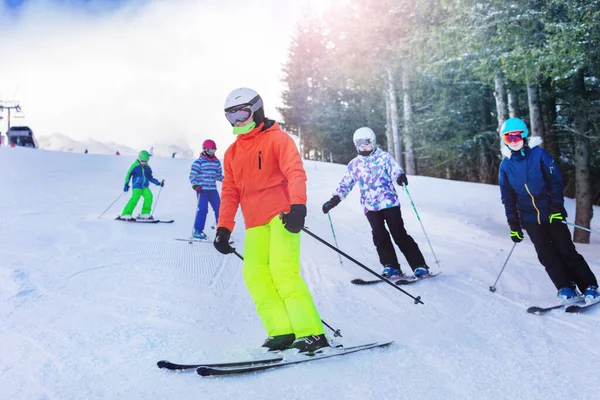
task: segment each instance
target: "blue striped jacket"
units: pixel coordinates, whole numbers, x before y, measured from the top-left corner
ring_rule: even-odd
[[[223,174],[221,162],[215,157],[209,157],[202,153],[199,158],[195,160],[191,167],[189,178],[191,185],[200,185],[205,190],[217,190],[216,181],[223,181]]]

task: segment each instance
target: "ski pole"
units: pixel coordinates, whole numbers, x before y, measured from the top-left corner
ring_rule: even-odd
[[[104,212],[99,215],[98,218],[100,218],[116,203],[126,192],[123,191],[108,207]]]
[[[154,206],[151,212],[150,217],[152,217],[158,203],[162,189],[164,186],[164,179],[157,195],[156,202],[155,201]]]
[[[515,242],[508,255],[505,261],[497,278],[493,285],[489,287],[489,289],[491,292],[495,292],[496,290],[496,285],[500,278],[512,254],[512,253],[514,250],[517,243]]]
[[[573,223],[569,223],[568,221],[563,221],[564,224],[572,226],[576,228],[584,230],[589,232],[592,233],[600,235],[600,232],[595,230],[589,229]]]
[[[335,233],[331,218],[330,213],[326,214],[328,215],[330,225],[334,239],[336,247],[337,248],[339,249],[339,247]],[[339,262],[340,260],[340,264],[343,268],[343,263],[341,257],[341,256],[338,252]]]
[[[338,337],[336,336],[342,337],[342,336],[339,329],[335,329],[328,324],[323,320],[321,318],[321,322],[327,327],[334,333],[334,337]],[[243,261],[244,259],[242,255],[240,254],[234,249],[233,253],[239,258]]]
[[[430,248],[434,257],[435,261],[439,269],[439,261],[436,256],[432,246],[429,238],[426,232],[423,224],[417,211],[416,207],[410,194],[405,184],[403,184],[404,189],[409,198],[414,211],[420,224],[428,242]]]
[[[383,281],[413,299],[415,304],[424,304],[421,300],[420,296],[415,297],[392,282],[364,265],[329,243],[310,231],[305,227],[301,229],[303,231],[348,259],[367,271],[376,276]]]

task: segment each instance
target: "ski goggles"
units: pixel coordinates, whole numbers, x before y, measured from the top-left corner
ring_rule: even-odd
[[[248,120],[252,114],[252,110],[250,106],[245,105],[240,108],[226,111],[225,115],[228,121],[233,125],[239,122],[242,122]]]
[[[205,149],[205,152],[210,155],[211,155],[211,156],[215,154],[216,150],[217,149]]]
[[[523,131],[515,131],[513,132],[509,132],[503,135],[505,143],[507,144],[514,143],[524,140],[523,139],[521,135]]]
[[[225,110],[225,116],[232,126],[238,122],[242,122],[248,120],[252,114],[254,112],[260,109],[263,105],[262,99],[258,95],[247,103],[234,106]]]
[[[372,145],[371,140],[369,139],[359,139],[355,141],[355,146],[358,148],[368,147],[368,146]]]

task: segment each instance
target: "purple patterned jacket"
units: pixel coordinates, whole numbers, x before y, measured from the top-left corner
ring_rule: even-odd
[[[349,162],[346,172],[334,194],[343,199],[351,192],[355,184],[358,182],[360,187],[361,197],[360,202],[364,209],[365,214],[369,211],[376,211],[401,205],[400,204],[394,184],[398,177],[403,173],[402,169],[389,153],[378,148],[370,155],[365,157],[359,155]]]

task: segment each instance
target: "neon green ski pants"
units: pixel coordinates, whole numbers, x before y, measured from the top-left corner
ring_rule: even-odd
[[[143,204],[141,214],[150,214],[152,206],[153,199],[153,195],[150,189],[147,187],[143,189],[132,188],[132,196],[124,208],[121,215],[131,215],[133,212],[140,198],[143,197]]]
[[[300,273],[300,234],[294,234],[286,230],[280,219],[277,215],[268,224],[251,228],[246,231],[244,251],[244,266],[243,273],[246,285],[255,304],[258,313],[269,336],[273,336],[294,333],[297,338],[310,335],[319,335],[324,333],[323,325],[308,288]]]

